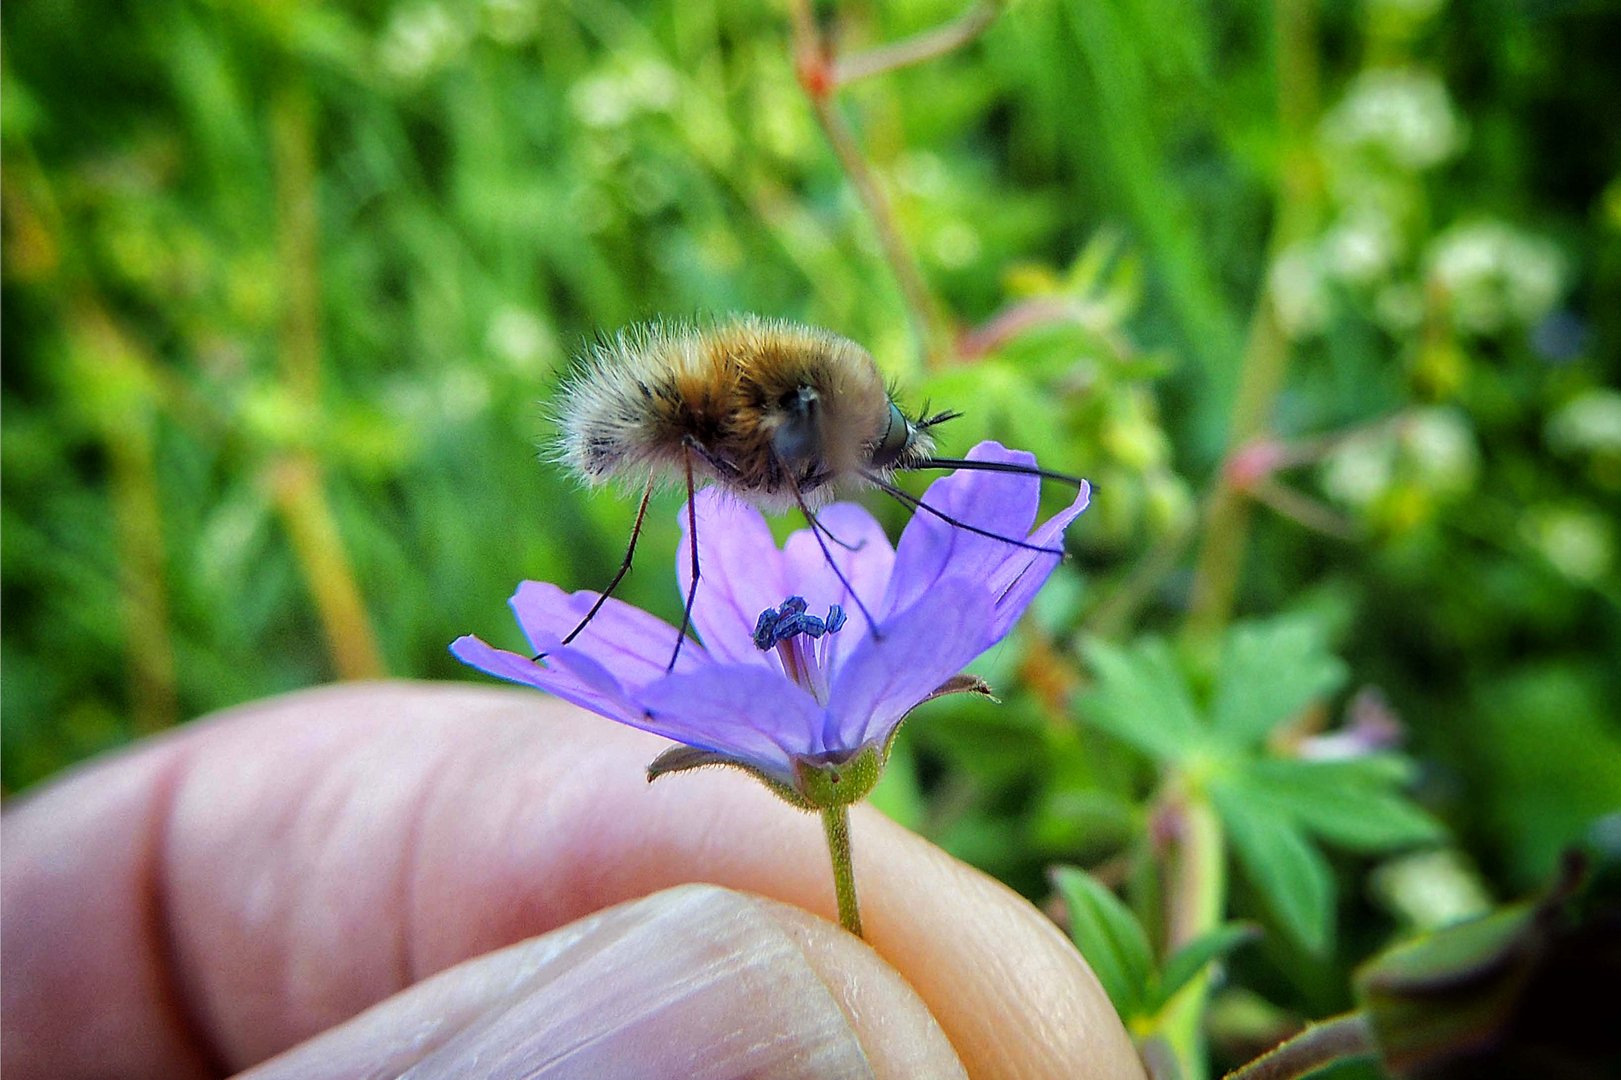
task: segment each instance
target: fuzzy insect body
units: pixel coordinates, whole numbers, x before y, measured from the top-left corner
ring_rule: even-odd
[[[934,450],[927,428],[946,416],[909,420],[893,403],[871,355],[859,345],[828,331],[780,321],[744,316],[707,329],[661,323],[625,331],[590,350],[563,388],[555,414],[561,431],[559,457],[590,484],[612,480],[681,479],[687,470],[769,510],[824,502],[835,486],[858,486],[928,459]]]
[[[668,669],[673,671],[689,627],[701,572],[694,489],[704,479],[767,510],[798,508],[847,595],[879,638],[883,633],[831,554],[829,543],[846,546],[819,521],[816,511],[836,487],[875,487],[916,512],[926,513],[954,527],[1018,547],[1060,556],[1062,551],[999,534],[958,519],[891,483],[896,470],[960,468],[1050,478],[1081,487],[1085,481],[1029,465],[936,457],[930,428],[958,415],[952,411],[909,419],[893,401],[871,355],[857,344],[825,330],[744,315],[708,328],[660,323],[625,330],[588,351],[560,391],[554,411],[560,433],[556,456],[589,484],[621,480],[642,484],[641,498],[623,560],[611,581],[561,644],[566,645],[584,631],[629,571],[655,484],[681,482],[686,489],[690,568],[685,607]]]

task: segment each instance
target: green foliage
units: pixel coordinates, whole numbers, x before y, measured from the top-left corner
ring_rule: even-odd
[[[1307,951],[1322,954],[1331,946],[1335,888],[1329,863],[1313,841],[1376,855],[1442,839],[1442,827],[1401,792],[1412,771],[1396,754],[1365,754],[1340,761],[1274,755],[1268,741],[1278,730],[1343,682],[1345,666],[1326,649],[1321,625],[1301,615],[1261,623],[1240,624],[1227,632],[1205,706],[1201,706],[1167,642],[1149,637],[1123,648],[1092,640],[1084,652],[1096,683],[1077,703],[1084,719],[1152,758],[1170,784],[1188,789],[1188,798],[1209,799],[1225,829],[1237,860],[1285,933]]]
[[[1153,959],[1146,931],[1129,908],[1110,891],[1085,872],[1069,867],[1061,867],[1054,871],[1054,883],[1064,900],[1070,921],[1070,933],[1123,1019],[1129,1019],[1145,1012],[1145,997],[1153,972]]]
[[[1259,625],[1240,626],[1229,632],[1219,665],[1218,683],[1210,713],[1211,729],[1223,743],[1236,748],[1257,745],[1281,722],[1342,685],[1347,675],[1343,664],[1324,649],[1320,629],[1309,620],[1298,618]]]
[[[1235,855],[1283,930],[1308,952],[1321,954],[1330,948],[1335,907],[1334,884],[1327,860],[1293,821],[1274,818],[1245,799],[1246,789],[1219,785],[1212,792],[1212,799],[1229,834]]]
[[[1133,911],[1105,886],[1083,871],[1062,865],[1053,870],[1053,884],[1064,901],[1072,938],[1100,981],[1120,1016],[1127,1021],[1149,1021],[1209,966],[1256,936],[1255,927],[1241,923],[1226,924],[1203,934],[1176,950],[1160,968],[1155,959],[1147,931]]]

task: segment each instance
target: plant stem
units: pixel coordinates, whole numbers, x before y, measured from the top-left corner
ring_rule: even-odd
[[[841,58],[834,65],[833,84],[840,87],[861,79],[915,64],[944,55],[974,40],[995,21],[1003,5],[999,0],[981,0],[953,20],[901,40]]]
[[[822,809],[821,814],[831,859],[840,924],[844,929],[860,938],[863,934],[854,880],[848,806],[839,805]]]
[[[1166,810],[1174,815],[1177,824],[1167,886],[1167,955],[1219,926],[1226,906],[1225,841],[1221,825],[1212,805],[1200,794],[1181,792],[1171,796],[1175,800]],[[1190,981],[1162,1010],[1158,1027],[1177,1058],[1183,1080],[1198,1080],[1209,1073],[1202,1033],[1211,981],[1207,972]]]
[[[1309,233],[1316,215],[1320,183],[1311,149],[1318,94],[1315,8],[1312,0],[1276,0],[1274,38],[1276,55],[1278,116],[1284,144],[1284,156],[1274,217],[1273,256]],[[1223,471],[1216,477],[1196,564],[1187,630],[1196,638],[1212,638],[1230,619],[1248,537],[1252,506],[1249,494],[1235,489]],[[1243,356],[1227,442],[1229,456],[1238,451],[1266,427],[1285,376],[1291,345],[1279,323],[1270,298],[1269,273],[1264,274]]]
[[[289,83],[274,99],[271,110],[272,147],[278,223],[277,237],[285,300],[280,337],[280,375],[289,395],[305,415],[318,424],[321,410],[321,340],[319,274],[319,224],[317,214],[313,105],[311,96],[303,84]],[[282,455],[268,470],[274,501],[281,512],[306,585],[315,603],[337,674],[344,679],[376,678],[386,674],[375,633],[325,486],[323,471],[314,451],[296,448]]]
[[[1360,1012],[1350,1012],[1315,1023],[1248,1064],[1228,1074],[1226,1080],[1292,1080],[1309,1075],[1325,1067],[1351,1059],[1369,1057],[1377,1052],[1366,1018]]]
[[[268,486],[287,529],[290,543],[321,623],[335,671],[341,679],[373,679],[387,675],[378,643],[331,507],[321,484],[319,466],[312,455],[294,455],[277,462],[267,473]]]
[[[836,74],[827,44],[817,26],[809,0],[793,0],[791,11],[796,71],[818,123],[872,223],[883,255],[896,279],[927,366],[938,367],[949,359],[951,344],[946,319],[923,278],[919,265],[904,240],[892,205],[863,154],[858,141],[835,103]]]

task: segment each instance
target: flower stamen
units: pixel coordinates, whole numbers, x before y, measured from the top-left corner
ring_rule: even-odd
[[[753,637],[755,645],[763,651],[775,650],[786,675],[798,685],[812,694],[819,703],[827,704],[829,685],[827,675],[828,648],[825,639],[846,625],[847,617],[839,605],[831,605],[825,618],[806,613],[808,606],[803,597],[791,596],[776,608],[768,608],[759,615]]]

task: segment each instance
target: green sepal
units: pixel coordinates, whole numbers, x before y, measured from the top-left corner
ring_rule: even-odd
[[[974,694],[988,699],[993,702],[1000,701],[994,695],[988,683],[980,677],[966,673],[960,673],[948,679],[909,710],[891,731],[885,742],[882,753],[881,764],[887,762],[896,740],[905,721],[916,708],[928,702],[947,695],[962,693]]]
[[[877,783],[883,764],[877,747],[869,744],[848,758],[823,760],[799,759],[794,762],[795,783],[789,784],[750,763],[719,753],[686,746],[673,747],[658,756],[647,768],[649,783],[664,775],[712,766],[725,766],[740,769],[754,777],[780,798],[797,808],[808,811],[817,811],[836,806],[853,804],[866,797]]]
[[[851,805],[866,797],[876,785],[882,770],[880,751],[875,745],[866,745],[852,756],[842,760],[817,761],[803,757],[794,761],[798,801],[796,805],[818,810]]]
[[[740,769],[757,779],[776,795],[797,808],[812,811],[819,809],[791,786],[750,763],[719,753],[686,746],[676,746],[660,754],[646,769],[649,783],[665,775],[713,766],[725,766]]]

